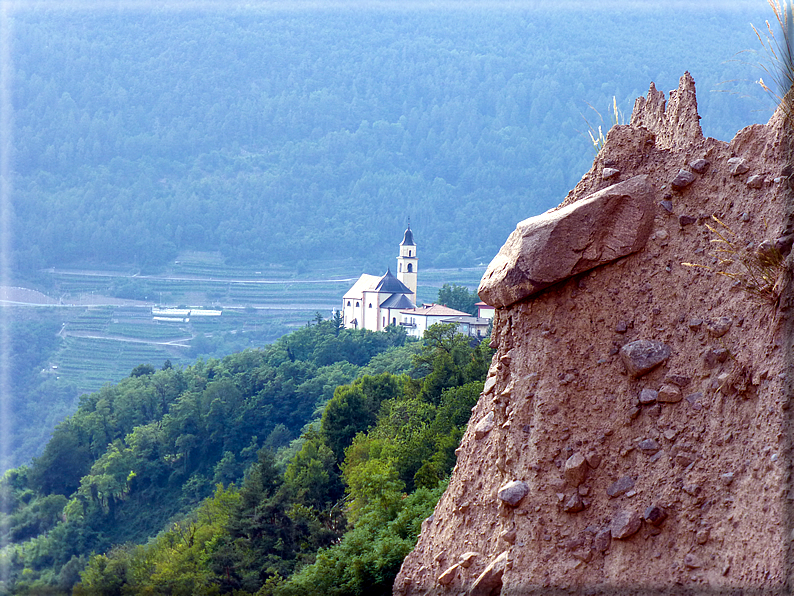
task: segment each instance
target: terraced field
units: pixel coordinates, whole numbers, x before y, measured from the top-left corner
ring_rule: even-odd
[[[49,372],[77,386],[80,392],[94,391],[127,375],[137,365],[147,363],[159,367],[168,359],[176,366],[193,362],[196,353],[203,353],[193,341],[199,341],[208,346],[232,346],[236,349],[263,344],[313,320],[317,312],[328,318],[339,305],[341,297],[361,273],[351,262],[326,262],[300,275],[283,267],[228,267],[215,255],[203,253],[184,254],[166,271],[157,275],[144,275],[126,271],[49,271],[49,295],[59,300],[63,342]],[[442,285],[447,282],[476,289],[485,267],[419,271],[418,302],[434,302]],[[152,306],[169,307],[211,307],[224,311],[220,317],[191,316],[188,321],[154,321]],[[128,299],[131,292],[139,299]]]
[[[166,360],[179,361],[184,357],[185,349],[180,352],[175,349],[166,349],[152,344],[83,337],[70,337],[64,338],[64,346],[57,360],[58,376],[76,385],[81,392],[93,392],[105,385],[119,380],[128,374],[138,364],[151,364],[159,368]]]

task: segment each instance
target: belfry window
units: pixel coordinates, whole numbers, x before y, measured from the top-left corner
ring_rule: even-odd
[[[410,262],[407,267],[408,272],[412,272],[412,265]]]

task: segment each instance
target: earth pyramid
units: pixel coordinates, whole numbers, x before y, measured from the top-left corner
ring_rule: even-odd
[[[686,72],[668,99],[652,85],[647,96],[636,100],[630,124],[613,127],[589,171],[556,209],[520,223],[482,277],[480,297],[497,308],[491,341],[496,350],[483,393],[474,409],[448,488],[422,530],[416,549],[406,558],[394,585],[394,594],[487,595],[570,593],[603,594],[721,592],[758,589],[781,594],[789,583],[792,544],[791,437],[792,335],[791,246],[794,239],[792,137],[782,109],[765,125],[747,126],[728,143],[702,136],[693,78]]]

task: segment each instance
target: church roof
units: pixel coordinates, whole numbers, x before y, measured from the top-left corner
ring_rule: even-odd
[[[380,278],[376,276],[367,274],[362,274],[353,286],[348,291],[344,296],[344,299],[361,299],[363,296],[363,291],[372,290],[379,280]]]
[[[380,279],[378,283],[373,289],[379,293],[386,293],[413,294],[412,290],[410,289],[392,274],[389,269]]]
[[[384,301],[380,306],[381,308],[398,309],[411,309],[415,308],[415,304],[403,294],[393,294]]]
[[[402,246],[406,245],[411,246],[416,246],[413,238],[413,234],[410,228],[410,223],[405,232],[403,240],[400,245]]]

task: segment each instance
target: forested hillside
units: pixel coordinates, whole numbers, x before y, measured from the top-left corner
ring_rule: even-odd
[[[182,369],[141,365],[119,384],[83,397],[76,413],[58,426],[44,453],[31,464],[9,471],[0,482],[5,511],[0,514],[1,539],[12,544],[2,552],[0,563],[9,573],[0,592],[19,594],[68,593],[83,573],[78,594],[183,594],[252,593],[271,594],[344,593],[374,586],[386,593],[403,557],[412,548],[422,519],[430,513],[455,460],[455,450],[481,389],[493,353],[484,343],[474,347],[450,325],[433,327],[421,342],[406,343],[406,334],[398,328],[379,333],[339,329],[338,320],[317,321],[262,350],[252,350]]]
[[[353,258],[364,269],[391,263],[393,241],[410,217],[421,243],[423,266],[460,266],[489,260],[517,221],[559,203],[593,159],[582,114],[597,126],[601,122],[588,103],[606,115],[614,95],[627,118],[634,101],[654,80],[661,89],[673,88],[685,69],[695,75],[707,135],[729,139],[740,127],[768,117],[763,104],[741,94],[763,95],[750,81],[759,77],[747,64],[731,61],[740,50],[758,47],[749,22],[762,26],[766,8],[759,2],[758,13],[721,10],[546,11],[496,10],[351,11],[242,9],[164,11],[55,9],[18,10],[13,20],[14,189],[14,244],[17,268],[30,272],[45,266],[88,263],[158,266],[186,249],[220,250],[228,261],[293,263],[328,257]],[[736,94],[711,92],[725,80]]]

